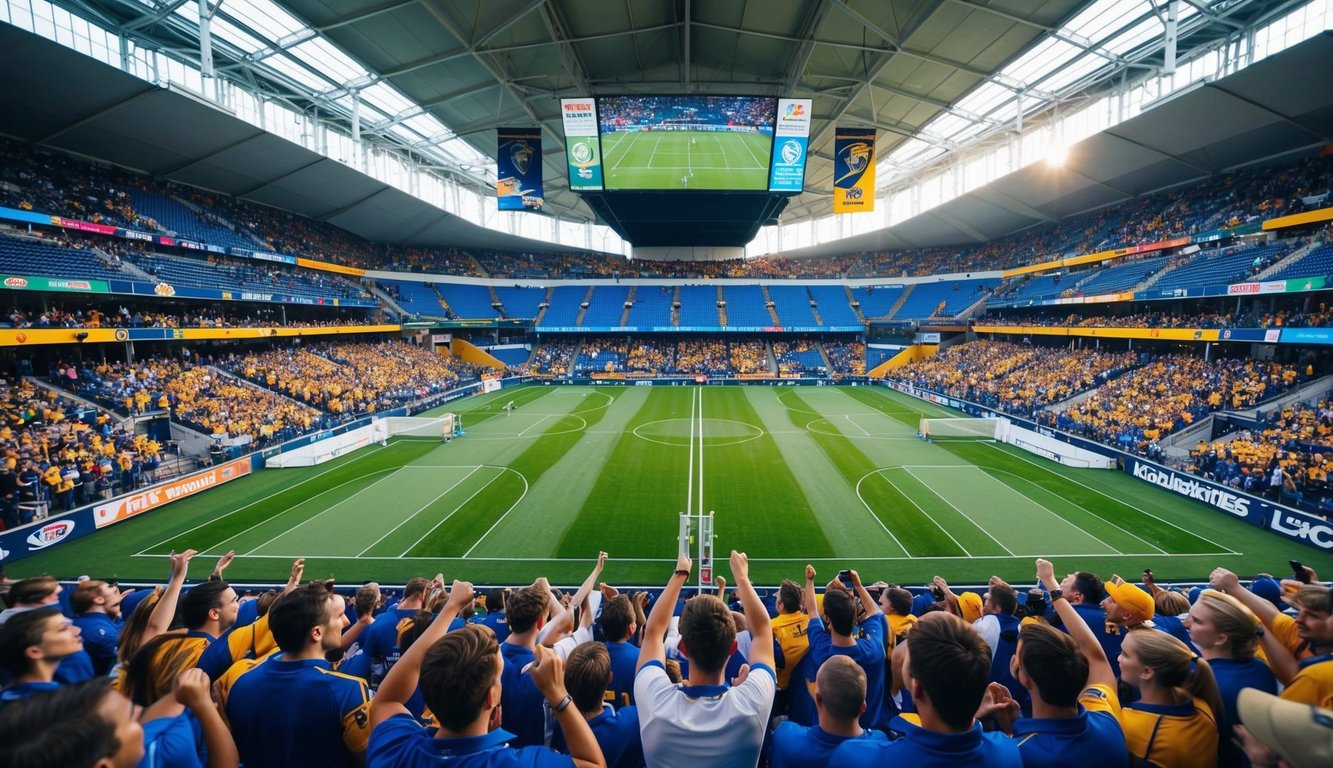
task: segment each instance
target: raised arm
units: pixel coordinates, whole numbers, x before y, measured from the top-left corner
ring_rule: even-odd
[[[749,579],[748,572],[748,556],[744,553],[733,550],[730,557],[730,565],[733,577],[736,581],[736,590],[743,607],[747,625],[752,637],[748,660],[751,666],[763,664],[771,670],[775,668],[771,621],[767,611]]]
[[[819,616],[818,607],[814,585],[814,580],[817,574],[814,566],[808,564],[805,568],[805,582],[803,592],[803,608],[808,616],[813,618]]]
[[[862,605],[864,611],[867,617],[881,612],[881,608],[864,587],[857,571],[851,569],[850,574],[852,580],[855,593]]]
[[[647,619],[637,664],[636,671],[653,661],[665,663],[665,649],[664,638],[682,588],[690,576],[692,561],[688,555],[682,553],[678,559],[675,570],[665,586]]]
[[[181,673],[177,680],[174,695],[178,702],[192,711],[200,724],[208,754],[207,768],[235,768],[239,763],[239,755],[232,736],[211,696],[211,688],[208,676],[202,669],[192,668]]]
[[[235,551],[231,550],[221,556],[217,562],[210,578],[214,579],[221,580],[226,569],[233,561],[236,555]]]
[[[290,593],[299,585],[303,575],[304,565],[304,558],[297,558],[293,563],[289,574],[289,578],[282,592],[283,595]]]
[[[1076,645],[1089,664],[1088,685],[1098,684],[1108,686],[1114,690],[1117,685],[1117,680],[1104,651],[1097,638],[1085,621],[1068,600],[1062,597],[1052,601],[1053,606]],[[1036,564],[1036,574],[1039,581],[1048,592],[1059,590],[1059,582],[1055,579],[1053,565],[1045,559],[1037,559]]]
[[[535,662],[529,671],[531,679],[544,697],[554,718],[558,721],[566,741],[569,756],[577,768],[607,768],[599,745],[585,717],[573,703],[564,682],[564,664],[555,652],[542,646],[537,646]]]
[[[554,615],[540,634],[541,642],[549,646],[554,644],[564,632],[567,625],[571,628],[573,624],[572,613],[575,607],[583,605],[587,597],[596,586],[608,556],[604,551],[599,553],[597,560],[592,570],[573,596],[568,606],[557,602],[558,607]]]
[[[141,645],[170,629],[175,616],[178,602],[188,570],[189,563],[197,553],[196,549],[188,549],[178,554],[173,552],[170,556],[171,571],[166,589],[151,613],[140,642]]]
[[[451,622],[473,599],[473,589],[471,583],[454,580],[446,605],[427,629],[400,658],[379,686],[371,705],[371,722],[373,727],[395,715],[409,712],[405,704],[412,696],[418,685],[421,663],[428,649],[447,633]]]
[[[1210,575],[1209,581],[1212,588],[1236,598],[1256,615],[1266,627],[1271,629],[1273,621],[1279,613],[1278,609],[1270,602],[1242,586],[1236,574],[1222,567],[1217,567]]]

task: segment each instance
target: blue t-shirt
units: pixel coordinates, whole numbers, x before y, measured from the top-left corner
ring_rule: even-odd
[[[865,729],[860,737],[835,736],[824,731],[817,725],[807,727],[788,721],[780,724],[773,734],[770,750],[770,768],[825,768],[831,765],[830,759],[834,751],[844,742],[856,740],[865,740],[873,742],[883,742],[888,740],[882,731]]]
[[[241,759],[248,768],[288,768],[295,765],[344,766],[351,768],[357,764],[355,754],[364,751],[369,734],[369,692],[363,680],[334,671],[324,659],[284,661],[282,654],[276,654],[240,676],[233,685],[227,698],[226,713]]]
[[[1192,647],[1192,642],[1189,636],[1188,630],[1184,627],[1183,622],[1179,616],[1159,615],[1154,617],[1153,624],[1156,628],[1169,634],[1187,645]]]
[[[798,725],[812,726],[818,723],[818,712],[814,700],[814,691],[818,666],[812,653],[806,653],[794,669],[787,689],[789,693],[788,706],[788,717]]]
[[[116,662],[119,636],[123,625],[111,619],[106,613],[91,612],[78,615],[71,622],[80,629],[85,652],[89,655],[95,675],[105,676]]]
[[[429,768],[446,764],[456,768],[572,768],[574,760],[542,746],[512,748],[507,744],[514,736],[501,729],[476,737],[445,739],[434,738],[432,731],[422,727],[409,716],[400,714],[389,718],[377,726],[371,736],[367,756],[367,768]]]
[[[501,701],[502,729],[514,734],[514,745],[520,747],[546,745],[546,719],[545,700],[530,676],[522,673],[523,668],[535,660],[534,650],[516,644],[502,643],[500,647],[503,661]]]
[[[806,629],[811,651],[806,656],[812,656],[815,671],[832,655],[847,655],[865,671],[867,678],[866,709],[859,720],[863,728],[880,728],[884,726],[884,687],[885,675],[887,622],[882,613],[877,613],[863,620],[860,624],[861,633],[854,646],[842,647],[833,645],[831,636],[819,617],[811,617]]]
[[[1015,721],[1013,728],[1014,740],[1018,745],[1025,768],[1066,768],[1071,765],[1080,768],[1125,768],[1128,764],[1128,753],[1122,728],[1113,713],[1104,711],[1090,712],[1080,705],[1074,718],[1021,718]]]
[[[87,651],[81,650],[62,660],[54,673],[54,680],[61,685],[72,685],[90,680],[97,676],[94,670],[93,662]]]
[[[1017,743],[1002,733],[985,734],[980,724],[975,724],[971,730],[956,734],[944,734],[927,730],[899,717],[890,722],[892,729],[902,734],[902,738],[887,742],[855,740],[845,742],[834,751],[829,762],[829,766],[911,766],[915,768],[956,768],[960,766],[984,766],[988,768],[1022,768],[1023,764]]]
[[[138,764],[138,768],[203,768],[204,745],[201,725],[189,709],[177,716],[154,719],[143,724],[144,740],[144,756]]]
[[[506,640],[510,632],[506,617],[504,611],[497,611],[499,612],[489,613],[484,616],[479,623],[483,624],[492,630],[496,636],[497,642],[502,643]]]
[[[358,639],[364,652],[370,655],[372,668],[371,677],[367,679],[372,685],[377,686],[399,658],[401,652],[398,646],[398,628],[401,621],[411,619],[416,613],[416,609],[391,609],[379,615],[371,625],[364,630]]]
[[[58,690],[62,685],[57,682],[42,682],[21,683],[14,684],[0,692],[0,707],[10,703],[27,699],[33,696]]]
[[[1224,736],[1219,741],[1219,766],[1249,765],[1243,753],[1231,740],[1233,726],[1240,722],[1236,709],[1238,694],[1243,688],[1253,688],[1277,696],[1277,682],[1270,667],[1258,659],[1245,660],[1224,658],[1217,658],[1209,661],[1217,683],[1225,711],[1218,716],[1218,731]]]
[[[634,704],[633,688],[640,648],[628,642],[606,642],[606,647],[609,655],[612,675],[608,690],[610,696],[607,700],[617,708]]]
[[[604,702],[602,714],[587,722],[603,754],[607,768],[643,768],[644,760],[637,707],[627,706],[617,710]],[[552,735],[551,748],[562,754],[568,754],[568,747],[561,728],[555,727]]]

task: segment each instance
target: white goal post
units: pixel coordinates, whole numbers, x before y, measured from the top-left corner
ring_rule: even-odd
[[[1004,418],[921,418],[919,430],[922,437],[931,439],[948,438],[965,438],[1002,441],[1007,441],[1011,422]]]
[[[455,413],[446,413],[436,417],[389,417],[385,419],[376,420],[375,424],[383,430],[374,437],[381,439],[397,436],[440,439],[446,441],[463,434],[461,417]]]

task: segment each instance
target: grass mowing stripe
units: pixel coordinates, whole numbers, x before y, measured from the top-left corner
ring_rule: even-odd
[[[678,515],[686,509],[686,480],[689,466],[688,432],[675,429],[690,419],[693,387],[652,388],[610,452],[616,464],[603,467],[573,522],[563,533],[555,550],[556,556],[569,557],[586,555],[590,542],[607,542],[602,546],[615,557],[657,557],[673,552],[678,529]],[[655,434],[654,426],[668,444],[650,441],[635,434],[635,429],[648,436]]]
[[[505,513],[522,492],[524,477],[529,486],[533,485],[586,435],[580,430],[541,437],[508,465],[522,477],[509,472],[489,485],[455,513],[447,526],[440,527],[410,549],[408,554],[414,556],[460,556],[477,542],[490,528],[498,516]],[[571,411],[584,418],[590,428],[602,420],[609,407],[597,397]],[[618,399],[626,390],[616,390],[613,399]],[[547,429],[558,430],[557,422],[551,424]]]
[[[793,541],[801,542],[801,551],[811,557],[835,555],[803,491],[790,473],[773,437],[766,433],[756,439],[733,444],[709,436],[709,429],[721,426],[716,419],[758,426],[762,422],[741,388],[703,387],[702,392],[704,423],[703,458],[704,510],[716,510],[715,533],[723,539],[722,550],[744,547],[754,554],[788,552]],[[782,525],[773,525],[775,511],[782,512]]]
[[[945,531],[900,491],[882,480],[878,485],[861,483],[862,495],[882,524],[890,530],[910,555],[967,555],[965,551],[955,543]],[[810,435],[851,487],[855,488],[862,479],[880,469],[852,440],[847,437],[812,431]],[[794,408],[787,411],[794,426],[804,428],[810,413],[818,413],[794,389],[783,392],[781,399]],[[867,485],[874,496],[867,496]]]

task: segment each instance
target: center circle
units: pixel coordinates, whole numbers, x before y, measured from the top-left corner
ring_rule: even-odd
[[[637,427],[632,431],[636,436],[647,441],[661,444],[688,447],[691,442],[691,435],[702,427],[703,445],[712,447],[739,444],[761,437],[765,432],[760,428],[744,422],[722,419],[705,418],[701,420],[686,418],[679,418],[648,422]]]

